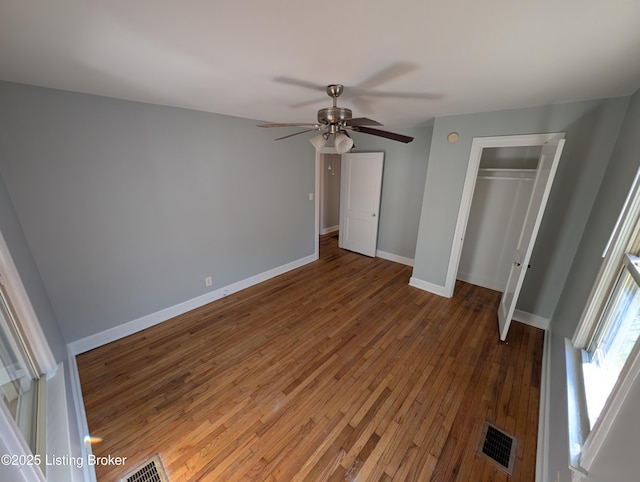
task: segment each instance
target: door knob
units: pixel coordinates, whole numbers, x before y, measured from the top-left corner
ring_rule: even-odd
[[[376,217],[376,214],[374,213],[372,213],[372,217]]]

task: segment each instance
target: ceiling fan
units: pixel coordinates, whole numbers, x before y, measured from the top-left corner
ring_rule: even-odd
[[[353,141],[349,135],[349,131],[373,135],[405,143],[411,142],[413,137],[373,128],[368,126],[382,126],[382,124],[374,120],[363,117],[354,118],[350,109],[336,105],[338,98],[345,90],[342,84],[331,84],[326,87],[327,95],[333,99],[333,106],[321,109],[317,113],[318,122],[313,124],[309,123],[283,123],[259,124],[258,127],[268,128],[277,127],[308,127],[308,129],[274,139],[279,140],[288,138],[297,135],[314,131],[326,131],[311,139],[312,144],[318,149],[324,146],[334,148],[340,154],[348,152],[353,146]]]
[[[362,114],[370,114],[374,112],[372,101],[381,98],[391,98],[425,100],[438,100],[442,98],[441,94],[423,92],[391,91],[378,90],[378,87],[418,69],[418,65],[410,62],[394,62],[358,83],[347,87],[341,97],[343,101],[348,99]],[[326,85],[318,84],[304,80],[283,76],[274,78],[276,82],[317,91],[325,92]],[[325,100],[324,98],[316,98],[291,105],[292,109],[312,105]]]

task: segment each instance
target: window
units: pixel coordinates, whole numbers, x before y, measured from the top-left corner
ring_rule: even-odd
[[[44,474],[46,467],[43,463],[46,450],[46,412],[45,387],[47,378],[56,374],[57,364],[38,321],[3,236],[0,232],[0,399],[0,438],[11,455],[20,457],[41,456],[34,462],[41,465],[23,464],[19,469],[25,480],[44,481]]]
[[[18,328],[9,300],[1,284],[0,286],[0,395],[11,416],[17,424],[25,440],[32,451],[36,453],[38,382],[40,375],[35,363],[29,354]]]
[[[573,338],[566,341],[570,465],[578,479],[589,469],[613,424],[615,418],[640,371],[640,266],[640,169],[637,174],[604,253],[601,267]]]
[[[594,426],[615,384],[637,341],[640,333],[640,258],[627,253],[624,257],[624,266],[606,306],[602,317],[596,327],[595,333],[583,355],[583,367],[587,405],[590,424],[590,429]]]

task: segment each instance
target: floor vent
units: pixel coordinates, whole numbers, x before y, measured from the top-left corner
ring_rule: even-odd
[[[121,479],[121,482],[169,482],[168,478],[164,470],[159,454],[156,454]]]
[[[517,439],[496,427],[488,422],[485,422],[479,444],[479,452],[486,456],[495,463],[498,467],[506,472],[510,475],[514,475],[513,474],[517,444]]]

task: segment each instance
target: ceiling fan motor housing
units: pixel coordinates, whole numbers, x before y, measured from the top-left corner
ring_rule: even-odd
[[[343,85],[339,84],[332,84],[327,86],[326,90],[328,95],[333,98],[333,105],[332,107],[320,109],[317,114],[318,122],[322,124],[327,124],[330,126],[340,124],[343,122],[352,118],[352,111],[347,108],[337,106],[337,99],[343,92]]]
[[[336,124],[347,120],[352,118],[352,112],[350,109],[342,107],[328,107],[328,108],[319,109],[317,117],[319,123],[324,124]]]

